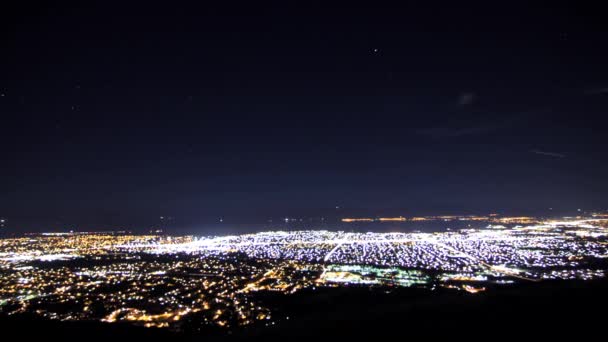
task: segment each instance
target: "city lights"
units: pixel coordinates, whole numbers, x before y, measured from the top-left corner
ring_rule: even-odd
[[[605,275],[608,255],[608,219],[600,216],[567,218],[550,220],[488,216],[486,222],[475,223],[480,227],[447,232],[427,233],[416,232],[366,233],[321,230],[273,231],[242,235],[199,237],[187,236],[131,235],[120,233],[85,233],[43,234],[0,240],[0,312],[6,314],[33,313],[50,319],[67,320],[98,320],[104,322],[127,322],[147,327],[178,329],[184,321],[226,329],[239,326],[275,324],[281,313],[273,312],[257,295],[264,292],[288,295],[306,289],[358,286],[385,287],[409,287],[463,291],[472,295],[501,286],[508,286],[521,282],[538,282],[546,280],[594,279]],[[457,216],[438,216],[424,220],[462,220]],[[473,223],[479,217],[469,217]]]

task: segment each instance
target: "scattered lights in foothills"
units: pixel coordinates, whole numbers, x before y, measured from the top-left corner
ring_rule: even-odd
[[[21,238],[0,240],[0,312],[4,314],[34,313],[47,318],[63,320],[100,320],[104,322],[128,322],[148,327],[166,327],[174,329],[197,326],[228,328],[255,325],[270,326],[281,322],[284,316],[265,303],[263,294],[289,295],[302,290],[355,286],[425,288],[431,290],[452,289],[473,294],[516,283],[549,280],[591,279],[604,276],[608,266],[608,217],[599,214],[586,218],[569,218],[547,221],[525,217],[464,217],[481,227],[437,233],[363,233],[309,230],[301,231],[279,231],[240,235],[208,237],[144,235],[137,236],[124,233],[72,233],[32,235]],[[461,219],[452,217],[433,217],[437,220]],[[411,222],[428,218],[409,218]]]

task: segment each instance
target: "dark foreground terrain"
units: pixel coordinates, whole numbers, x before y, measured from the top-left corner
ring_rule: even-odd
[[[608,302],[608,279],[588,281],[569,281],[534,283],[505,287],[474,295],[459,291],[432,291],[420,289],[379,289],[359,288],[331,289],[303,292],[290,296],[267,295],[266,301],[290,317],[270,328],[261,328],[227,333],[223,331],[177,332],[155,329],[148,329],[127,325],[92,322],[61,322],[41,320],[33,317],[1,317],[0,326],[3,336],[16,341],[27,341],[41,338],[45,341],[136,340],[141,341],[264,340],[319,340],[336,339],[343,341],[350,339],[362,340],[373,339],[398,340],[403,341],[413,338],[440,338],[476,340],[547,338],[603,338]]]

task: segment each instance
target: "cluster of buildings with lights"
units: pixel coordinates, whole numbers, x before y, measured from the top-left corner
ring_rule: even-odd
[[[288,295],[301,290],[322,287],[366,286],[441,288],[455,289],[475,293],[517,282],[536,282],[545,280],[588,279],[603,277],[608,269],[608,218],[603,216],[545,221],[519,218],[500,221],[486,227],[434,233],[361,233],[317,230],[264,232],[253,234],[208,237],[81,233],[31,235],[20,238],[0,240],[0,314],[34,313],[51,319],[70,320],[100,320],[106,322],[130,322],[149,327],[180,327],[198,325],[228,328],[260,324],[271,325],[281,321],[281,313],[273,312],[257,294],[268,292]]]

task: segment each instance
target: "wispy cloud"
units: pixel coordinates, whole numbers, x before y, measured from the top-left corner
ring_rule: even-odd
[[[458,100],[458,104],[462,106],[470,105],[476,100],[477,96],[475,93],[471,92],[465,92],[461,93]]]
[[[553,157],[558,158],[564,158],[567,156],[565,155],[560,153],[550,152],[538,150],[532,150],[529,152],[541,155]]]
[[[588,89],[586,92],[586,94],[594,95],[603,94],[608,94],[608,87],[599,87],[601,88],[596,88]]]
[[[418,130],[418,133],[422,135],[434,138],[446,138],[459,137],[473,135],[483,134],[494,130],[498,128],[496,125],[490,124],[483,125],[475,125],[463,127],[457,127],[443,126],[426,128]]]
[[[473,120],[469,117],[468,119],[453,120],[450,122],[446,122],[436,126],[424,127],[419,128],[415,131],[418,135],[425,136],[430,138],[439,139],[456,138],[470,136],[482,136],[496,133],[500,133],[506,129],[517,129],[518,124],[522,122],[528,122],[530,118],[539,115],[542,111],[525,111],[527,112],[511,113],[509,115],[492,113],[486,114],[485,117]]]

